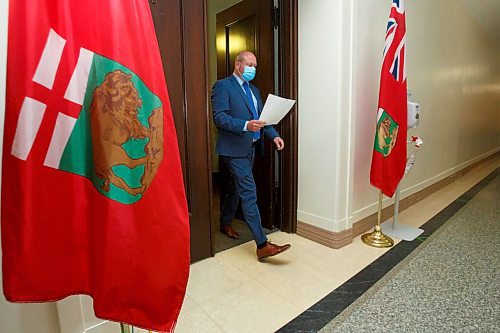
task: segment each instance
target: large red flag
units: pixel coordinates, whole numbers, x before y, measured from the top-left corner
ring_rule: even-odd
[[[405,41],[406,37],[405,14],[404,0],[393,0],[389,19],[386,34],[381,75],[377,121],[370,176],[371,184],[378,188],[387,196],[392,197],[404,173],[406,160],[407,110],[407,88],[405,59],[406,49]]]
[[[93,297],[97,317],[128,323],[157,331],[172,331],[183,301],[189,270],[189,224],[177,142],[163,70],[148,1],[128,0],[101,1],[26,0],[10,2],[9,22],[6,113],[3,151],[2,212],[3,286],[6,298],[13,302],[37,302],[58,300],[72,294],[87,294]]]

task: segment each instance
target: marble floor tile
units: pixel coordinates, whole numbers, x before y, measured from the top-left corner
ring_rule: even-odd
[[[286,265],[283,265],[260,276],[256,280],[277,294],[304,310],[308,308],[319,300],[333,290],[331,280],[320,271],[298,260],[295,260]]]
[[[296,259],[322,247],[323,245],[320,244],[300,236],[296,234],[291,234],[279,231],[268,235],[269,241],[276,244],[281,245],[287,243],[289,243],[293,246],[286,252],[284,254],[291,258]]]
[[[255,279],[269,272],[279,271],[282,267],[294,262],[293,253],[291,249],[275,257],[265,259],[264,261],[258,261],[255,252],[255,245],[251,242],[242,245],[236,248],[216,254],[215,258],[225,263],[233,266],[250,278]]]
[[[358,237],[354,238],[352,243],[344,247],[343,250],[347,252],[352,256],[366,261],[366,265],[375,260],[382,255],[392,248],[377,248],[369,246],[363,243],[360,236],[356,236]],[[395,246],[401,241],[398,239],[394,239]]]
[[[201,308],[226,332],[261,332],[259,333],[273,332],[301,313],[302,309],[283,298],[256,281],[251,281],[239,287],[234,289],[232,293],[227,293],[201,305]]]
[[[189,308],[189,310],[183,308],[181,311],[175,331],[177,333],[224,333],[224,330],[212,320],[204,310],[198,305],[194,305]]]
[[[187,295],[193,299],[197,304],[201,304],[215,297],[228,292],[237,287],[249,281],[250,277],[235,267],[217,259],[218,258],[209,258],[191,265],[189,281],[188,279]]]
[[[307,265],[312,267],[323,274],[329,279],[332,290],[335,289],[350,278],[366,267],[369,262],[366,258],[361,258],[352,255],[347,251],[340,249],[339,250],[326,247],[322,247],[299,259]]]
[[[213,257],[192,265],[186,300],[175,332],[189,332],[274,332],[300,314],[307,308],[338,287],[376,260],[391,249],[378,249],[365,245],[358,236],[348,246],[335,250],[316,243],[294,234],[276,232],[269,235],[271,241],[278,244],[292,243],[291,249],[279,255],[260,262],[256,259],[255,243],[251,241],[217,254]],[[407,225],[418,227],[424,224],[452,202],[458,198],[500,165],[500,158],[481,165],[449,185],[425,198],[413,206],[399,213],[398,222]],[[397,245],[401,240],[395,239]]]

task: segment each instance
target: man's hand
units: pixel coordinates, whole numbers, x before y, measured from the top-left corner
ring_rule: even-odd
[[[283,139],[279,138],[281,137],[275,137],[273,141],[277,148],[277,150],[281,150],[284,149],[285,144],[283,140]]]
[[[255,132],[258,131],[266,125],[265,121],[257,120],[251,120],[247,122],[247,130]]]

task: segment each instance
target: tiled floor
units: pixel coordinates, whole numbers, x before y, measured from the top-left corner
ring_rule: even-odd
[[[225,332],[229,333],[242,332],[274,332],[342,284],[388,250],[372,248],[364,245],[358,236],[350,245],[338,250],[331,249],[293,234],[278,232],[270,235],[270,239],[278,244],[288,242],[293,245],[290,250],[265,262],[256,261],[255,246],[251,241],[220,253],[214,257],[192,264],[186,299],[183,306],[176,331],[177,333],[192,332]],[[500,165],[500,158],[481,165],[456,181],[399,214],[399,223],[415,226],[420,226],[477,183]]]

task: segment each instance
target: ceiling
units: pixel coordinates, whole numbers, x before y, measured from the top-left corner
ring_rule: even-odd
[[[487,35],[498,44],[500,44],[500,0],[461,0],[464,5],[471,15],[477,22]]]

